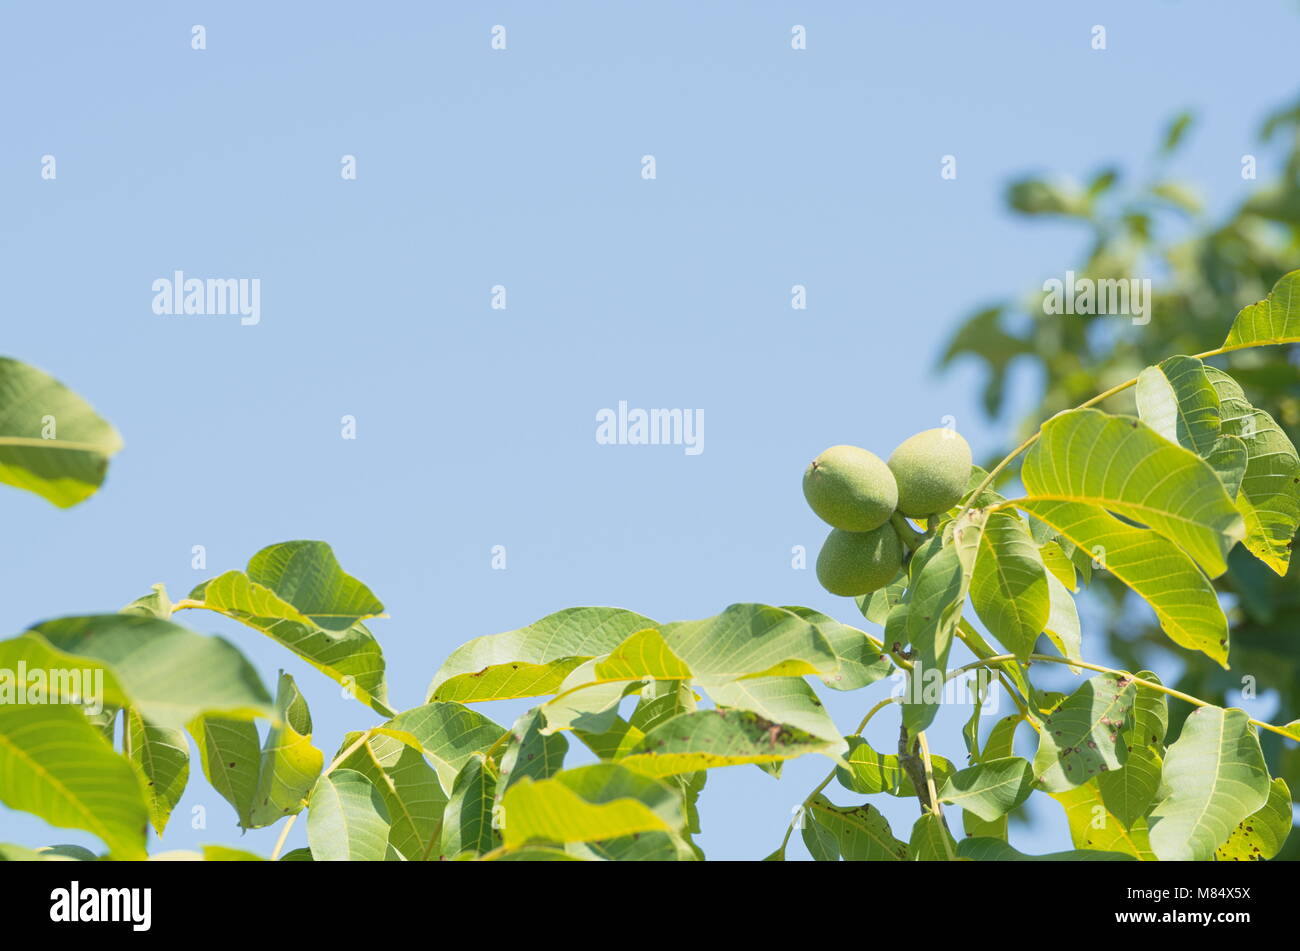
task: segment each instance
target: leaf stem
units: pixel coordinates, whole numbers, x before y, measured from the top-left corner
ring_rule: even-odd
[[[917,735],[930,802],[930,810],[938,819],[944,831],[949,834],[942,836],[945,851],[949,861],[955,861],[956,857],[953,851],[950,839],[951,833],[947,826],[937,794],[934,778],[934,772],[925,731],[920,731]]]
[[[915,552],[922,544],[926,536],[915,530],[899,512],[895,511],[890,518],[890,522],[894,527],[899,538],[907,547],[910,551]]]
[[[1028,660],[1052,663],[1088,669],[1096,672],[1112,674],[1130,679],[1135,685],[1166,694],[1198,707],[1212,707],[1216,705],[1169,687],[1137,677],[1128,672],[1082,661],[1031,652],[1028,656]],[[973,669],[1016,659],[1015,654],[1005,654],[982,659],[962,666],[951,671],[946,675],[946,680]],[[1286,729],[1252,718],[1248,722],[1258,728],[1264,729],[1295,741],[1297,737]]]

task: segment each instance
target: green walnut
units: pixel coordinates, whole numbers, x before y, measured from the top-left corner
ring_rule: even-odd
[[[803,475],[803,490],[808,503],[816,514],[833,527],[852,532],[865,532],[876,528],[888,521],[896,507],[898,499],[897,485],[888,465],[873,453],[855,446],[839,445],[827,449],[811,462]]]
[[[901,443],[889,458],[888,465],[896,480],[899,511],[910,517],[920,517],[944,512],[956,505],[965,494],[970,478],[972,459],[970,446],[963,437],[951,429],[939,428],[920,432]]]
[[[892,525],[887,523],[867,532],[851,532],[838,529],[833,529],[824,542],[816,562],[817,578],[824,588],[832,594],[851,597],[869,593],[888,584],[896,577],[901,567],[903,555],[902,545]]]

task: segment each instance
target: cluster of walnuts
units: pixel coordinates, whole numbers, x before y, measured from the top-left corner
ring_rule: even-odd
[[[972,466],[971,448],[964,438],[950,428],[936,428],[915,434],[896,447],[886,463],[869,451],[856,446],[838,445],[825,450],[810,463],[803,476],[803,491],[812,510],[833,528],[820,550],[816,565],[817,580],[831,593],[842,596],[861,596],[887,585],[896,577],[903,563],[904,547],[898,530],[908,530],[905,522],[894,523],[895,512],[906,518],[924,518],[947,511],[960,501],[968,488]]]

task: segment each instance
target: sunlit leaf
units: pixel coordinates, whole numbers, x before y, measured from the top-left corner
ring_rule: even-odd
[[[797,728],[773,722],[749,711],[711,709],[682,714],[659,725],[647,733],[633,752],[620,761],[622,765],[644,775],[656,777],[731,765],[780,761],[815,752],[830,754],[843,747],[843,739],[827,740]]]
[[[149,810],[151,824],[159,837],[163,834],[172,811],[185,791],[189,774],[189,747],[183,730],[149,725],[135,709],[126,709],[123,728],[127,731],[125,743],[129,760],[140,774]]]
[[[811,799],[808,813],[804,818],[806,831],[810,822],[820,828],[812,833],[826,839],[821,857],[814,853],[814,858],[831,859],[841,857],[847,861],[893,861],[908,860],[908,845],[894,837],[887,821],[879,811],[869,804],[851,807],[836,806],[819,793]],[[809,839],[805,831],[805,843]]]
[[[1150,815],[1150,840],[1154,851],[1163,860],[1207,860],[1228,838],[1240,822],[1265,806],[1270,792],[1270,779],[1259,743],[1246,713],[1236,708],[1200,707],[1187,716],[1178,739],[1167,750],[1157,803]]]
[[[955,859],[956,853],[955,841],[941,818],[933,813],[925,813],[914,824],[908,845],[908,858],[913,861],[949,861]]]
[[[1023,504],[1027,509],[1102,562],[1102,566],[1146,601],[1154,611],[1164,633],[1178,645],[1203,652],[1226,667],[1228,652],[1228,625],[1212,584],[1183,551],[1154,531],[1128,525],[1096,506],[1070,502],[1031,500]]]
[[[389,845],[410,861],[425,861],[437,858],[443,812],[447,799],[435,772],[410,740],[405,742],[391,734],[399,731],[374,733],[339,764],[340,768],[352,769],[367,777],[382,796],[390,820]],[[358,732],[346,734],[340,746],[339,756],[363,736]]]
[[[849,749],[844,758],[850,768],[838,767],[836,776],[841,785],[855,792],[866,794],[885,793],[904,798],[916,798],[916,792],[910,779],[894,754],[884,754],[873,749],[865,739],[856,736],[847,738]],[[941,787],[957,769],[947,758],[933,754],[931,758],[936,787]]]
[[[1262,345],[1300,342],[1300,269],[1286,274],[1278,280],[1266,298],[1243,308],[1236,317],[1223,346],[1229,350]]]
[[[306,701],[289,674],[281,672],[276,702],[279,721],[271,726],[261,753],[258,786],[254,796],[251,824],[255,827],[269,825],[286,816],[298,814],[324,765],[323,753],[311,743],[312,721]]]
[[[1065,809],[1072,842],[1077,848],[1112,853],[1121,853],[1143,861],[1155,860],[1156,856],[1151,849],[1145,817],[1137,819],[1128,826],[1106,808],[1096,780],[1073,788],[1049,794]]]
[[[1220,399],[1224,431],[1245,443],[1247,459],[1236,503],[1244,518],[1246,530],[1244,544],[1249,551],[1280,575],[1285,575],[1290,562],[1291,544],[1300,520],[1300,456],[1288,437],[1271,415],[1254,407],[1245,399],[1242,389],[1231,377],[1215,368],[1207,367],[1206,373]]]
[[[236,810],[240,828],[252,828],[252,810],[258,782],[261,754],[258,731],[252,722],[216,717],[198,717],[186,726],[195,741],[204,774],[213,787]]]
[[[1215,852],[1215,859],[1219,861],[1268,860],[1274,858],[1281,850],[1291,832],[1293,811],[1290,791],[1285,781],[1279,778],[1272,780],[1266,804],[1259,810],[1241,821],[1229,837]]]
[[[500,835],[496,827],[499,823],[496,795],[498,776],[493,763],[479,753],[470,757],[457,775],[444,810],[440,844],[440,856],[444,859],[452,859],[465,852],[483,854],[491,851],[498,843]]]
[[[312,788],[308,809],[307,828],[309,845],[313,861],[383,861],[388,849],[389,821],[384,803],[378,791],[367,777],[351,769],[337,769],[320,777]]]
[[[32,492],[62,508],[73,506],[93,494],[103,483],[110,457],[122,448],[121,438],[110,424],[97,415],[87,402],[44,372],[8,357],[0,357],[0,481]]]
[[[1009,651],[1023,661],[1032,652],[1036,639],[1046,626],[1052,607],[1047,575],[1040,553],[1020,516],[1010,512],[996,512],[989,515],[978,541],[978,552],[970,584],[970,595],[972,606],[991,634]]]
[[[1034,780],[1031,764],[1020,757],[1009,756],[1002,758],[990,759],[957,772],[948,777],[938,792],[940,801],[961,807],[988,822],[1000,818],[1024,801],[1030,794]]]
[[[14,809],[29,812],[57,827],[82,829],[98,836],[118,859],[142,860],[149,814],[137,773],[125,758],[119,756],[77,708],[64,704],[0,704],[0,802]]]
[[[1079,409],[1056,415],[1042,426],[1040,438],[1025,458],[1021,474],[1029,499],[1036,502],[1073,503],[1103,509],[1151,528],[1184,549],[1212,578],[1225,572],[1227,550],[1243,537],[1245,529],[1240,514],[1213,469],[1193,452],[1169,442],[1136,418],[1109,415],[1094,409]],[[1034,506],[1029,511],[1061,531]]]
[[[597,764],[562,771],[549,779],[536,781],[527,778],[511,786],[503,798],[504,846],[513,849],[533,842],[594,842],[654,831],[677,833],[683,824],[679,797],[664,783],[614,764]]]
[[[342,570],[328,544],[314,541],[292,541],[269,546],[251,557],[245,572],[229,571],[194,588],[189,598],[262,632],[355,693],[361,701],[387,714],[383,651],[361,621],[383,614],[383,605],[365,585]]]
[[[632,633],[656,627],[655,622],[641,615],[615,608],[583,607],[558,611],[522,629],[474,638],[453,652],[435,675],[428,690],[428,699],[466,702],[541,695],[554,693],[571,671],[588,659],[611,652]]]
[[[136,615],[108,614],[56,619],[33,627],[24,637],[40,639],[63,653],[96,660],[110,667],[129,704],[151,724],[178,729],[201,713],[239,719],[274,716],[270,698],[253,667],[234,646],[219,637],[199,635],[171,622]]]
[[[1057,792],[1086,783],[1103,770],[1120,768],[1125,762],[1128,750],[1120,734],[1132,721],[1131,711],[1136,690],[1131,679],[1102,673],[1083,683],[1043,721],[1038,750],[1033,763],[1034,773],[1047,790]]]
[[[961,840],[958,844],[958,857],[974,861],[1129,861],[1133,860],[1132,856],[1110,851],[1075,850],[1036,855],[1028,855],[1020,852],[999,839],[983,837],[974,837]]]

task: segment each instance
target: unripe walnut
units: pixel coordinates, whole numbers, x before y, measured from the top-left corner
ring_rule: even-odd
[[[854,532],[866,532],[888,522],[897,504],[898,492],[894,476],[887,465],[873,453],[855,446],[839,445],[826,450],[809,464],[803,478],[803,491],[810,506],[817,515],[833,527]]]

